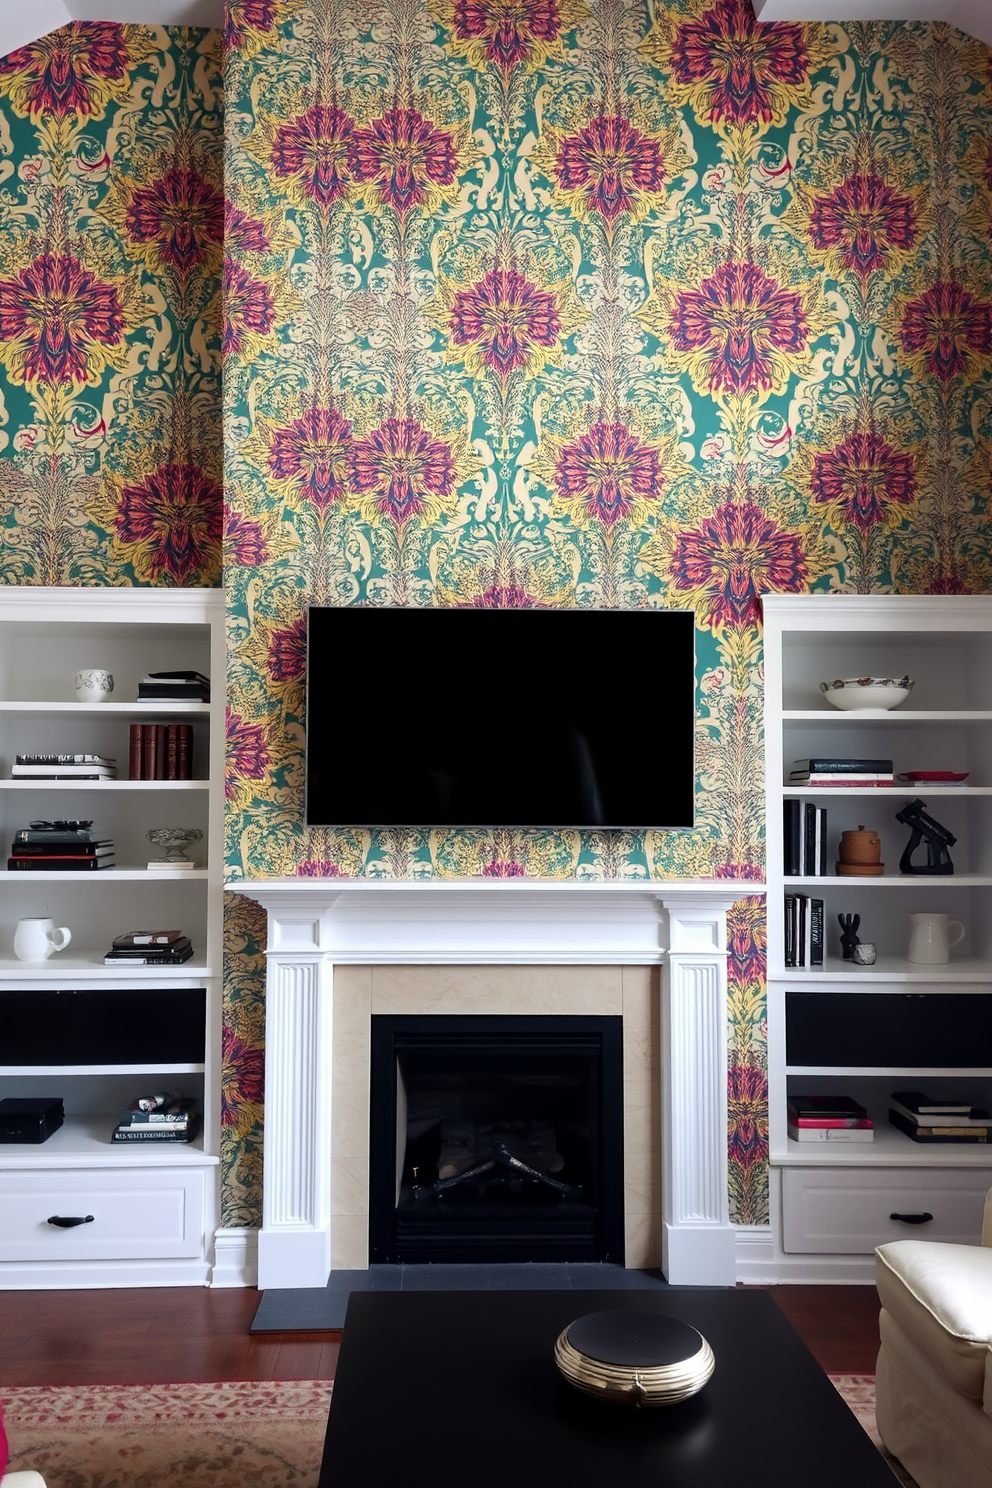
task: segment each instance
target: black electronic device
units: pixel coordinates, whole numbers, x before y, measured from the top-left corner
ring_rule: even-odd
[[[308,625],[305,823],[323,827],[548,828],[601,830],[686,829],[694,826],[695,620],[691,611],[363,607],[310,607]]]
[[[43,1143],[64,1124],[64,1105],[61,1097],[38,1098],[9,1097],[0,1100],[0,1143]]]

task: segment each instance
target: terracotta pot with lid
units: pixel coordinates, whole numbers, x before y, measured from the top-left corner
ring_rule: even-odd
[[[883,876],[884,866],[880,859],[881,847],[879,836],[874,830],[866,830],[863,824],[856,829],[843,831],[840,838],[839,859],[836,865],[836,871],[839,876]]]

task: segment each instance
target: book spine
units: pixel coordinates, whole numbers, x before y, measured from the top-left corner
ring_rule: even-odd
[[[149,1112],[128,1112],[120,1123],[120,1127],[143,1126],[167,1127],[170,1131],[185,1129],[190,1124],[191,1118],[187,1113],[179,1114],[170,1114],[157,1111]]]
[[[155,725],[146,723],[143,727],[142,738],[142,752],[141,779],[148,780],[155,779],[156,753],[156,744]]]
[[[889,1109],[889,1122],[913,1141],[924,1143],[959,1142],[969,1142],[980,1145],[988,1142],[988,1127],[982,1128],[920,1126],[904,1117],[899,1112]]]
[[[179,724],[178,729],[178,771],[177,778],[184,780],[192,779],[192,726],[188,724]]]
[[[820,1129],[828,1128],[835,1129],[873,1129],[873,1124],[869,1118],[841,1117],[797,1116],[789,1118],[791,1123],[801,1128]]]
[[[813,898],[810,904],[810,966],[824,966],[824,901],[819,898]]]
[[[175,1143],[186,1142],[194,1135],[196,1131],[186,1130],[176,1132],[155,1128],[141,1128],[119,1127],[114,1130],[111,1140],[117,1142],[137,1141],[142,1142],[171,1142]]]
[[[129,731],[129,778],[133,780],[143,779],[143,735],[144,725],[140,723],[131,723]]]
[[[177,780],[178,776],[178,725],[174,724],[166,725],[165,758],[164,778],[168,780]]]
[[[114,858],[74,858],[66,859],[22,858],[10,857],[7,862],[8,871],[64,871],[77,872],[102,869],[114,865]]]
[[[785,876],[798,876],[800,872],[799,849],[799,830],[801,803],[797,798],[786,798],[783,803],[783,864]]]
[[[794,760],[793,765],[793,773],[808,773],[812,774],[831,773],[867,774],[876,773],[892,773],[894,762],[890,759],[877,759],[862,757],[814,757],[807,759]]]
[[[789,1133],[793,1140],[811,1143],[831,1142],[836,1143],[867,1143],[873,1140],[874,1133],[872,1128],[801,1128],[790,1124]]]

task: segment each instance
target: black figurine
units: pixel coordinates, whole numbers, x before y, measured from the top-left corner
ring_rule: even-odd
[[[896,814],[897,820],[911,828],[911,836],[900,860],[900,873],[908,875],[952,875],[954,871],[948,850],[949,846],[955,844],[956,838],[951,832],[929,816],[921,799],[916,799]],[[926,866],[913,865],[912,860],[913,853],[924,839],[926,843],[927,857]]]
[[[855,946],[861,943],[857,933],[860,922],[860,914],[838,914],[838,918],[841,928],[841,943],[844,960],[852,960]]]

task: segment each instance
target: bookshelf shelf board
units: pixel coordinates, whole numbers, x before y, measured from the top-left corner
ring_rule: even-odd
[[[0,701],[0,713],[49,715],[60,714],[75,716],[114,716],[155,721],[154,715],[160,713],[177,716],[209,717],[212,704],[198,701],[110,702],[99,704],[81,704],[70,701],[62,702],[25,700],[21,701]]]
[[[33,1066],[23,1065],[10,1065],[0,1066],[0,1076],[6,1078],[36,1076],[62,1078],[80,1076],[109,1075],[146,1076],[164,1079],[171,1076],[201,1074],[207,1069],[204,1063],[163,1064],[159,1062],[152,1064],[131,1063],[126,1065],[116,1064],[99,1065],[95,1064],[58,1066],[52,1065]]]
[[[876,876],[851,876],[831,875],[820,877],[794,876],[790,875],[783,878],[785,892],[789,892],[789,886],[801,884],[830,887],[840,885],[850,891],[865,889],[917,889],[924,888],[928,891],[941,889],[982,888],[992,887],[992,875],[981,874],[921,875],[902,875],[897,871]]]
[[[159,791],[171,793],[178,791],[207,791],[211,788],[209,780],[139,780],[47,779],[43,778],[13,779],[0,779],[0,789],[6,790],[49,791],[62,791],[95,790],[112,792],[131,791]]]
[[[799,1076],[805,1078],[826,1076],[843,1078],[848,1081],[860,1080],[866,1077],[883,1077],[887,1079],[898,1079],[904,1087],[909,1080],[968,1079],[987,1078],[990,1073],[989,1066],[973,1067],[918,1067],[896,1066],[889,1067],[873,1066],[813,1066],[787,1065],[784,1070],[785,1076]]]
[[[68,987],[73,980],[82,979],[89,981],[96,979],[116,983],[123,981],[144,983],[152,979],[157,983],[165,979],[178,986],[199,985],[204,979],[218,974],[203,962],[194,959],[177,966],[148,966],[132,967],[104,966],[103,950],[88,957],[80,956],[69,958],[61,955],[42,962],[28,962],[9,957],[0,957],[0,981],[36,981]]]
[[[972,710],[909,711],[905,710],[885,711],[831,709],[829,705],[822,709],[783,710],[780,716],[783,722],[813,722],[831,727],[839,727],[857,723],[868,725],[910,723],[992,723],[992,712]]]
[[[937,1154],[929,1161],[932,1167],[992,1167],[992,1144],[916,1143],[886,1123],[876,1126],[874,1140],[869,1144],[845,1143],[800,1143],[787,1138],[786,1146],[776,1146],[769,1156],[778,1165],[794,1167],[828,1166],[835,1167],[873,1166],[918,1168],[927,1166],[927,1153]]]
[[[904,957],[880,955],[872,967],[863,967],[839,958],[826,957],[823,968],[782,968],[781,975],[792,981],[802,981],[808,991],[814,986],[821,991],[845,990],[821,985],[832,979],[857,982],[859,990],[874,990],[881,984],[930,983],[939,982],[942,986],[951,983],[971,984],[992,982],[992,962],[978,958],[963,958],[936,966],[927,966],[907,961]]]
[[[117,866],[100,870],[78,870],[58,871],[44,870],[32,873],[28,870],[14,870],[0,869],[0,877],[15,881],[24,879],[36,884],[42,880],[54,882],[102,882],[110,880],[125,881],[156,879],[173,881],[177,879],[190,880],[201,880],[207,877],[207,869],[171,870]]]
[[[109,1138],[118,1117],[118,1111],[68,1116],[63,1125],[43,1143],[0,1144],[0,1170],[31,1168],[92,1167],[95,1158],[99,1156],[103,1170],[119,1160],[126,1167],[141,1166],[147,1163],[169,1167],[196,1166],[215,1166],[220,1158],[203,1152],[202,1133],[187,1144],[169,1144],[155,1145],[134,1143],[112,1144]]]
[[[877,798],[881,796],[915,798],[922,795],[937,796],[992,796],[992,786],[970,786],[919,781],[914,783],[901,783],[877,787],[812,786],[786,785],[782,791],[783,797],[804,797],[812,795],[845,798],[856,796]]]

